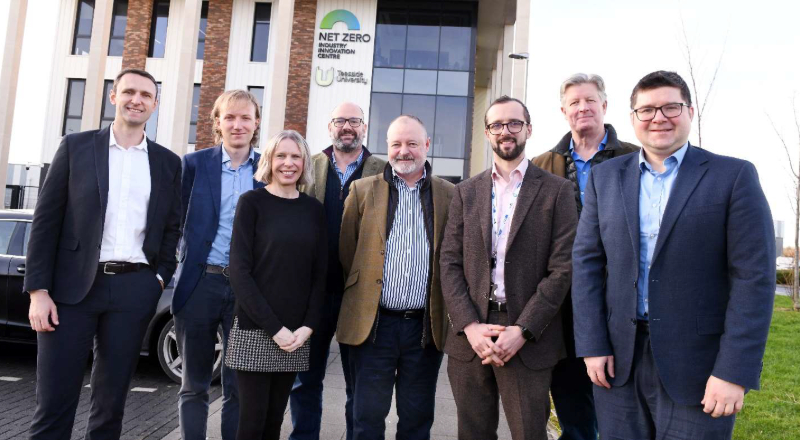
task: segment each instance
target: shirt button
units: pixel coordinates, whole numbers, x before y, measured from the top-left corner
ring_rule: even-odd
[[[652,207],[656,207],[657,205],[656,204],[652,204]]]
[[[584,172],[581,174],[585,175],[588,173]]]
[[[654,234],[650,234],[649,237],[649,238],[653,239],[651,238],[655,238],[656,235]]]
[[[584,195],[584,193],[582,190],[580,194],[583,195]]]
[[[657,180],[662,180],[662,178],[660,177],[658,177]]]

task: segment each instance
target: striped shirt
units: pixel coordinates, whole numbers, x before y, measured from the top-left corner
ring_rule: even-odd
[[[335,170],[340,181],[340,189],[343,189],[345,184],[346,184],[352,175],[358,168],[361,164],[363,160],[364,156],[364,149],[362,148],[361,152],[357,159],[346,166],[344,172],[340,171],[336,163],[335,152],[331,152],[331,162],[334,170]]]
[[[386,245],[386,254],[384,264],[384,276],[380,304],[384,308],[394,310],[424,309],[426,305],[430,257],[430,247],[427,235],[421,197],[421,187],[426,177],[425,173],[412,189],[393,172],[393,183],[398,192],[398,202],[390,233]]]

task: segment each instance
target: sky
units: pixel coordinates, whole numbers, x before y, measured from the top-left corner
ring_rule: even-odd
[[[681,22],[682,16],[694,62],[698,86],[703,96],[721,54],[721,65],[703,117],[703,147],[710,151],[749,160],[756,166],[775,219],[785,221],[785,244],[793,240],[794,215],[789,201],[792,185],[786,154],[768,119],[769,115],[792,149],[796,169],[800,142],[792,113],[792,95],[797,93],[797,106],[800,113],[800,32],[795,24],[800,12],[800,2],[773,0],[750,1],[734,0],[713,0],[648,2],[628,0],[533,0],[531,4],[529,66],[527,101],[533,120],[533,133],[526,152],[531,157],[552,148],[569,129],[560,111],[559,86],[564,79],[575,72],[596,73],[605,79],[608,98],[607,122],[615,126],[620,139],[638,144],[630,123],[629,95],[635,83],[646,74],[655,70],[675,70],[689,81]],[[40,159],[42,129],[35,121],[44,119],[48,95],[59,0],[29,0],[26,31],[24,38],[10,159],[12,163],[37,163]],[[0,35],[4,35],[9,2],[0,1]],[[696,126],[689,140],[697,143]]]

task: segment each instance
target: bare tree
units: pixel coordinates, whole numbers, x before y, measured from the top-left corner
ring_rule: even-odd
[[[777,127],[771,117],[767,114],[769,120],[774,131],[781,143],[785,152],[790,175],[792,179],[793,191],[793,199],[790,198],[790,204],[795,216],[793,264],[792,293],[793,307],[795,311],[800,311],[800,266],[798,256],[800,256],[800,158],[796,161],[792,157],[790,146],[785,137]],[[797,132],[798,139],[798,143],[795,151],[800,153],[800,120],[796,103],[796,96],[792,96],[792,105],[795,128]]]
[[[687,64],[693,94],[695,98],[695,112],[697,117],[698,135],[698,147],[702,148],[702,119],[711,96],[715,81],[719,72],[727,43],[727,33],[717,62],[710,80],[704,94],[701,95],[698,85],[700,81],[699,76],[699,66],[696,59],[693,57],[692,48],[687,35],[685,22],[681,13],[680,17],[682,37],[683,37],[682,46],[683,54]]]

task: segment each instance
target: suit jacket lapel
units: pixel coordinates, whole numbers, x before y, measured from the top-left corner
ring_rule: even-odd
[[[678,170],[678,174],[673,184],[665,210],[662,219],[658,237],[651,264],[656,260],[659,253],[675,224],[682,210],[692,193],[707,170],[704,165],[707,161],[705,155],[702,151],[691,146],[689,146],[682,162]]]
[[[100,201],[101,213],[104,219],[107,207],[109,184],[109,156],[110,126],[105,129],[99,131],[94,137],[95,144],[94,149]]]
[[[514,211],[512,222],[506,246],[507,251],[510,247],[521,226],[525,219],[526,215],[537,195],[541,186],[541,181],[540,179],[542,171],[538,168],[529,163],[527,170],[524,176]]]
[[[159,151],[158,153],[156,150],[155,144],[148,139],[148,157],[150,170],[151,188],[150,199],[149,199],[147,219],[147,225],[146,229],[149,229],[149,226],[152,222],[154,217],[160,191],[160,187],[162,172],[162,162],[158,158]]]
[[[373,219],[378,222],[377,228],[383,244],[386,244],[386,230],[389,184],[380,176],[373,181],[373,189],[371,193],[372,202]]]
[[[622,197],[622,205],[624,212],[634,254],[636,264],[638,264],[640,256],[639,198],[641,174],[638,158],[638,154],[629,157],[623,164],[619,170],[620,176],[620,188]]]
[[[492,228],[492,214],[491,216],[492,206],[491,198],[492,190],[492,183],[491,170],[487,170],[476,187],[476,193],[474,197],[476,201],[476,206],[478,210],[478,214],[486,251],[487,259],[491,258],[492,240],[493,229]]]
[[[215,217],[218,223],[221,207],[221,182],[222,150],[222,146],[220,145],[213,148],[215,149],[210,159],[205,163],[207,180],[208,184],[209,184],[215,211]]]
[[[435,255],[439,247],[439,240],[436,238],[441,236],[445,223],[445,215],[447,212],[449,206],[449,202],[446,197],[446,191],[442,187],[442,183],[437,179],[432,179],[431,183],[432,187],[433,195],[434,227],[433,234],[433,254]]]

